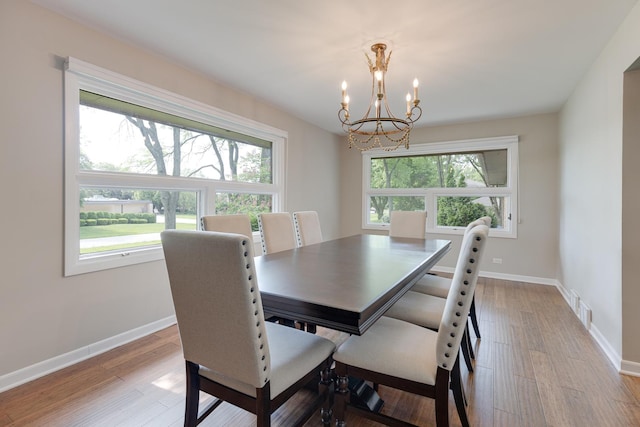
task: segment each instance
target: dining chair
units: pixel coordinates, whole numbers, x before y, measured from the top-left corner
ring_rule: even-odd
[[[409,322],[416,325],[437,331],[444,312],[446,300],[451,284],[451,279],[433,275],[425,275],[423,279],[418,280],[420,284],[446,281],[446,294],[433,295],[414,291],[416,285],[396,302],[390,309],[385,312],[386,316]],[[468,371],[474,372],[472,361],[475,357],[467,324],[465,324],[461,345],[461,352]],[[487,216],[471,222],[466,228],[464,235],[470,232],[477,225],[487,225]],[[473,314],[475,317],[475,292],[473,293],[469,317]],[[456,390],[457,394],[464,396],[464,391],[460,382],[460,390]],[[466,419],[466,412],[463,405],[459,412],[464,411]],[[476,257],[476,262],[480,263],[480,257]]]
[[[202,229],[206,231],[212,231],[232,233],[242,234],[250,238],[252,242],[252,230],[250,217],[245,214],[233,214],[231,215],[216,215],[202,216],[201,221]]]
[[[451,279],[431,274],[428,274],[419,279],[414,286],[387,311],[384,315],[410,322],[429,329],[437,330],[444,310],[444,303],[448,295],[451,284]],[[469,372],[473,372],[473,365],[472,361],[475,357],[468,329],[466,325],[461,346],[464,360]],[[478,225],[490,225],[491,217],[483,217],[471,222],[465,229],[464,236]],[[475,307],[475,293],[474,293],[469,314],[477,337],[479,337]],[[429,292],[434,287],[436,292]],[[478,256],[477,262],[481,261]]]
[[[446,298],[438,297],[417,292],[409,291],[404,295],[385,312],[385,316],[394,318],[401,320],[426,328],[437,331],[440,325],[441,319],[444,313]],[[472,359],[476,358],[469,337],[469,333],[467,325],[465,325],[461,347],[463,358],[468,371],[472,373],[474,371]]]
[[[293,249],[297,247],[297,242],[294,233],[294,228],[292,218],[290,214],[285,211],[280,213],[263,213],[258,215],[258,223],[261,240],[262,250],[263,255]],[[300,321],[298,323],[300,329],[313,333],[316,333],[316,326]],[[282,324],[291,327],[296,327],[296,321],[279,317],[272,318]]]
[[[451,280],[450,278],[433,275],[425,275],[412,287],[411,291],[443,298],[447,297],[451,284]],[[475,294],[471,306],[469,316],[476,336],[479,340],[481,337],[477,317],[475,299]],[[477,225],[483,224],[491,228],[492,219],[488,215],[475,220],[468,225],[465,230],[465,234],[475,227]]]
[[[444,304],[437,298],[429,298],[413,293],[409,293],[403,297],[403,301],[396,302],[396,308],[389,313],[392,317],[395,313],[400,316],[406,316],[400,320],[407,320],[411,319],[417,322],[421,326],[437,330]],[[425,239],[426,215],[426,211],[392,211],[390,218],[390,228],[389,233],[390,237],[395,237],[416,238]],[[475,358],[468,334],[466,329],[462,347],[464,359],[469,372],[473,372],[473,367],[471,359]],[[415,303],[411,303],[407,300],[413,297],[421,303],[419,312],[415,313],[413,312],[404,314],[401,310],[406,305],[409,307],[415,307]],[[419,280],[415,286],[425,286],[431,277],[438,277],[433,274],[429,273]],[[467,226],[466,230],[470,230],[474,226],[484,222],[477,220]],[[447,298],[445,294],[442,298]]]
[[[259,230],[261,238],[263,254],[268,254],[296,248],[297,244],[294,232],[293,222],[290,214],[285,211],[280,213],[263,213],[258,215]]]
[[[250,217],[245,214],[231,214],[229,215],[213,215],[203,216],[201,219],[202,230],[207,231],[211,231],[233,233],[244,235],[248,237],[250,242],[253,244],[253,234]],[[277,317],[266,314],[267,320],[272,321],[277,321],[282,320]]]
[[[349,337],[334,353],[335,369],[337,384],[334,407],[336,415],[336,425],[345,426],[345,415],[349,398],[348,380],[349,376],[435,399],[436,424],[440,427],[447,427],[449,423],[448,408],[449,388],[453,393],[462,425],[468,425],[461,386],[457,385],[460,381],[460,372],[458,366],[458,354],[473,294],[476,286],[479,267],[477,260],[482,253],[487,239],[488,227],[480,224],[464,236],[451,285],[451,290],[445,302],[445,307],[437,332],[394,318],[383,316],[362,335]],[[409,425],[386,414],[368,411],[349,406],[349,410],[385,425]]]
[[[390,237],[408,238],[416,238],[425,239],[426,227],[426,223],[427,211],[392,211],[390,215],[389,234]]]
[[[332,392],[330,370],[335,344],[328,339],[277,324],[265,322],[258,282],[253,261],[252,244],[246,235],[190,230],[167,230],[160,233],[186,368],[186,383],[185,426],[195,426],[211,413],[224,401],[255,414],[257,418],[257,426],[270,426],[271,414],[299,390],[306,386],[320,374],[318,394],[308,409],[303,411],[299,420],[291,425],[303,425],[322,405],[321,418],[324,425],[330,425]],[[200,390],[216,398],[207,407],[199,411]]]
[[[293,213],[293,220],[296,233],[297,242],[299,247],[319,243],[323,241],[322,233],[320,224],[319,217],[316,211],[299,211]]]

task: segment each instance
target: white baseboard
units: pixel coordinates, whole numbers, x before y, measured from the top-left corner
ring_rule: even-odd
[[[87,359],[165,328],[176,323],[175,314],[168,317],[134,329],[66,353],[4,375],[0,376],[0,393],[7,390],[59,370]]]
[[[640,363],[622,360],[621,365],[619,372],[622,374],[640,377]]]
[[[618,372],[622,374],[640,377],[640,363],[623,360],[614,348],[610,344],[606,338],[592,322],[588,322],[589,326],[587,329],[590,334],[596,341],[599,346],[604,352],[607,357]],[[571,292],[564,287],[559,282],[556,287],[560,292],[569,306],[571,307]],[[580,318],[581,313],[573,310],[576,315]]]
[[[619,373],[621,373],[621,357],[604,336],[591,321],[591,326],[588,330],[590,334],[596,341],[607,357]]]
[[[481,277],[505,280],[530,283],[534,284],[538,284],[554,286],[558,286],[558,281],[555,279],[545,278],[530,276],[519,275],[500,273],[483,271],[479,271],[479,276]],[[441,267],[437,266],[429,271],[447,273],[454,274],[454,268],[448,267]]]
[[[577,311],[572,304],[572,294],[569,290],[559,283],[556,286],[556,287],[567,303],[575,314],[577,314]]]

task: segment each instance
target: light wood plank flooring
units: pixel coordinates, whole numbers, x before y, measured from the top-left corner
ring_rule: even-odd
[[[470,404],[467,410],[473,426],[613,426],[640,426],[640,378],[619,375],[569,308],[554,287],[490,279],[480,279],[476,294],[482,339],[473,341],[476,354],[475,373],[469,375],[463,365],[463,377]],[[183,421],[184,387],[184,366],[176,327],[171,327],[73,366],[0,394],[0,426],[181,426]],[[381,387],[380,393],[386,403],[383,410],[420,425],[434,425],[434,408],[431,400]],[[253,415],[225,404],[200,425],[205,426],[255,426]],[[304,390],[273,415],[274,426],[287,426],[311,396]],[[349,426],[357,427],[377,425],[351,415],[348,419]],[[450,416],[453,426],[460,426],[451,397]],[[322,329],[320,333],[338,341],[345,335]],[[306,426],[320,426],[319,417],[314,417]]]

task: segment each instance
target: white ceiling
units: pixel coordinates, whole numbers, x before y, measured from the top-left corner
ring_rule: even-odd
[[[39,4],[123,40],[160,54],[226,84],[259,97],[307,121],[333,132],[341,132],[337,116],[340,100],[340,83],[348,80],[352,117],[362,113],[369,98],[370,77],[364,53],[373,42],[386,41],[392,51],[386,83],[390,101],[397,99],[394,109],[400,116],[404,110],[404,98],[415,76],[420,80],[420,95],[423,117],[418,125],[450,123],[558,111],[637,0],[402,0],[391,2],[364,0],[337,1],[271,0],[101,0],[32,0]]]

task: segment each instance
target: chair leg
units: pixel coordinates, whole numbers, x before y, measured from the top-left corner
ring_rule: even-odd
[[[473,349],[473,345],[471,341],[471,338],[468,326],[468,323],[465,327],[466,335],[467,342],[470,356],[471,359],[475,360],[475,354]]]
[[[474,332],[477,338],[480,339],[481,337],[479,329],[477,317],[476,313],[475,300],[475,295],[474,295],[471,303],[469,316],[471,320],[473,326]]]
[[[462,382],[461,381],[461,376],[459,363],[459,359],[458,357],[451,372],[451,388],[453,393],[457,411],[461,422],[462,427],[470,427],[466,411],[466,407],[467,403]]]
[[[278,324],[279,323],[285,326],[295,328],[295,321],[289,319],[279,318]]]
[[[185,414],[184,427],[193,427],[197,426],[199,398],[199,382],[198,365],[188,361],[186,361],[186,393]]]
[[[324,427],[330,426],[333,415],[332,406],[333,408],[334,391],[331,370],[329,366],[322,369],[320,374],[319,393],[322,394],[327,394],[321,409],[321,421]]]
[[[335,427],[346,427],[346,408],[350,397],[349,393],[350,393],[348,385],[349,383],[348,377],[343,373],[336,372],[337,376],[336,383],[337,388],[335,392],[335,414],[336,420]]]
[[[468,338],[468,332],[466,326],[463,335],[461,342],[461,346],[460,347],[468,370],[471,374],[473,371],[473,367],[470,355],[470,346]]]
[[[435,393],[436,427],[449,427],[448,407],[449,393],[448,395],[449,390],[450,372],[442,368],[438,367],[436,378]]]
[[[271,423],[270,396],[270,385],[266,384],[263,388],[256,388],[256,413],[257,427],[270,427]]]

